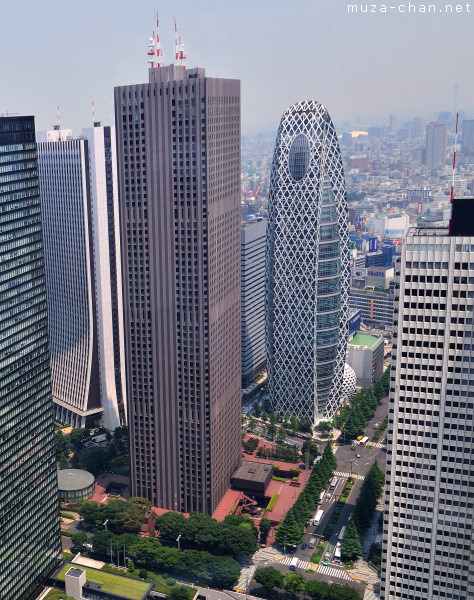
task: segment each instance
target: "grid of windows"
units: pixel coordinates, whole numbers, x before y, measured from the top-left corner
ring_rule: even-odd
[[[122,229],[125,343],[128,409],[131,438],[132,487],[134,495],[148,497],[155,506],[184,511],[212,512],[228,486],[232,472],[240,462],[240,193],[240,84],[236,81],[207,78],[203,69],[184,70],[174,66],[150,69],[150,83],[116,88],[115,95],[121,221]]]
[[[387,475],[385,503],[382,573],[382,596],[387,600],[398,598],[428,599],[437,598],[463,599],[472,596],[472,584],[469,580],[473,515],[472,488],[474,484],[473,434],[474,382],[470,341],[474,335],[473,316],[474,279],[469,281],[470,264],[474,266],[474,247],[470,238],[450,237],[446,229],[430,231],[416,230],[408,234],[395,284],[394,336],[387,446]]]
[[[33,117],[1,117],[0,122],[0,162],[4,171],[21,175],[13,190],[10,184],[0,181],[0,307],[2,330],[0,364],[0,587],[2,600],[24,600],[35,597],[39,584],[57,565],[61,557],[58,491],[57,486],[47,327],[46,295],[42,246],[34,122]],[[25,532],[25,525],[31,518],[31,507],[35,507],[34,544]]]
[[[347,211],[342,162],[336,133],[326,109],[320,103],[308,101],[291,106],[283,116],[278,133],[272,168],[267,239],[266,294],[266,343],[270,401],[275,410],[314,422],[324,416],[333,416],[341,399],[348,326],[349,261]]]

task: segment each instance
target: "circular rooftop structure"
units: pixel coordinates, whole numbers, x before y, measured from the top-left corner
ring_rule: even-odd
[[[64,469],[58,471],[58,482],[60,501],[68,503],[86,500],[90,499],[94,493],[94,486],[95,480],[94,475],[84,470],[78,469]]]

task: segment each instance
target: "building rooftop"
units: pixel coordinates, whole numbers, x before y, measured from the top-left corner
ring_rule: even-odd
[[[267,481],[270,471],[273,472],[273,466],[270,464],[261,463],[252,461],[243,461],[233,474],[231,479],[243,479],[249,481],[254,481],[264,483]]]
[[[80,569],[77,569],[73,567],[71,567],[67,572],[66,574],[73,577],[80,577],[84,571]]]
[[[358,332],[354,336],[349,342],[349,344],[354,345],[364,346],[368,348],[372,348],[380,338],[369,334],[365,334]]]
[[[130,578],[87,567],[83,567],[81,570],[71,567],[71,563],[66,563],[55,573],[54,578],[60,581],[65,581],[65,575],[72,570],[86,573],[87,585],[88,589],[100,589],[101,591],[124,600],[143,600],[147,598],[153,587],[153,583]]]
[[[58,486],[61,491],[70,491],[81,490],[90,486],[94,483],[95,480],[94,475],[84,470],[78,469],[64,469],[58,471]]]

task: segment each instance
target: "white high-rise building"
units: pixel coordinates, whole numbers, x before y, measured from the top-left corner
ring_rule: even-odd
[[[56,132],[56,136],[47,136],[51,141],[38,143],[38,162],[44,243],[49,335],[51,351],[52,391],[57,419],[78,428],[100,424],[112,430],[125,421],[125,395],[123,377],[123,345],[119,243],[117,209],[114,128],[99,126],[85,132],[86,137],[81,139],[65,139]]]
[[[265,262],[266,228],[267,220],[255,220],[242,223],[241,234],[241,310],[242,318],[241,327],[242,349],[242,384],[244,388],[250,384],[252,380],[265,366]]]
[[[431,600],[440,599],[463,600],[474,597],[474,558],[472,530],[474,517],[474,324],[474,200],[461,198],[454,201],[451,229],[413,229],[409,231],[399,267],[397,296],[395,306],[395,332],[393,348],[388,432],[381,595],[386,600]]]
[[[342,160],[336,132],[326,108],[315,101],[303,101],[289,108],[283,115],[277,135],[271,176],[267,233],[266,297],[266,344],[270,402],[275,410],[314,422],[326,416],[334,416],[341,398],[348,330],[349,251],[347,207]]]

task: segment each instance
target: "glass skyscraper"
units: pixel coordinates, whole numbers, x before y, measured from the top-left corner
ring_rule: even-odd
[[[274,410],[314,421],[334,414],[340,400],[347,340],[349,269],[347,210],[342,161],[336,133],[328,113],[322,105],[313,101],[303,101],[287,109],[282,118],[278,132],[272,167],[267,234],[266,289],[267,293],[266,328],[267,361],[270,399]]]
[[[0,342],[0,600],[24,600],[35,597],[39,584],[57,565],[61,557],[59,513],[47,327],[47,315],[35,131],[34,117],[0,117],[0,319],[2,335]]]

